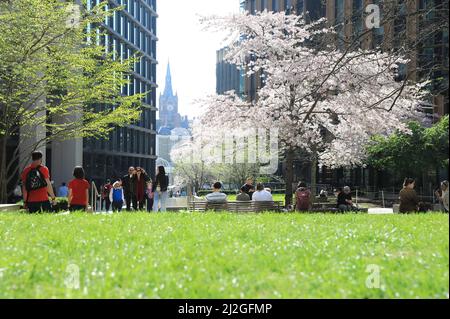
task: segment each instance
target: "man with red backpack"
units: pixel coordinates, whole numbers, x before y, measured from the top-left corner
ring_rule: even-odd
[[[306,183],[302,182],[300,182],[297,189],[296,194],[296,211],[305,212],[307,212],[311,210],[312,204],[311,193],[307,188],[307,187]]]
[[[54,206],[56,203],[56,199],[50,179],[50,176],[48,168],[42,164],[43,153],[36,151],[32,153],[32,163],[24,169],[21,175],[22,185],[22,190],[24,202],[24,207],[28,209],[29,213],[44,212],[52,212],[52,206],[49,200],[49,194]]]

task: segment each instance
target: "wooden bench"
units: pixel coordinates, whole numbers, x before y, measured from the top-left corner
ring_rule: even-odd
[[[270,202],[264,202],[242,201],[231,201],[224,203],[218,203],[203,201],[189,201],[189,210],[193,212],[220,211],[224,211],[240,213],[264,212],[269,211],[274,212],[278,212],[282,211],[283,207],[283,202],[278,201]]]

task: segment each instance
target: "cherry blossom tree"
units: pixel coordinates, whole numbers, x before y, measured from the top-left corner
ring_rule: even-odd
[[[332,40],[335,33],[323,20],[307,24],[302,16],[290,15],[283,13],[262,12],[255,15],[244,13],[220,17],[216,16],[201,19],[206,30],[228,30],[226,39],[230,44],[225,59],[246,70],[249,75],[256,73],[264,78],[264,86],[258,90],[256,101],[247,102],[231,92],[221,96],[211,96],[204,99],[203,103],[206,109],[201,119],[203,129],[213,128],[225,130],[254,126],[268,130],[276,128],[279,133],[280,156],[285,160],[286,204],[291,204],[293,189],[293,163],[295,154],[301,150],[309,153],[314,162],[333,168],[362,165],[366,156],[365,147],[373,135],[388,135],[398,130],[408,132],[406,120],[419,116],[416,109],[424,95],[424,83],[410,83],[406,81],[397,81],[395,76],[399,65],[407,62],[401,55],[391,52],[355,50],[351,51],[342,49]]]

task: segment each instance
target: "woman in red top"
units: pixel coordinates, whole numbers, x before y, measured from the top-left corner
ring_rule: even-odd
[[[68,186],[69,190],[69,194],[68,198],[69,208],[70,211],[86,211],[88,208],[88,194],[90,186],[88,181],[84,179],[85,175],[83,167],[75,167],[73,174],[75,178],[70,182]]]

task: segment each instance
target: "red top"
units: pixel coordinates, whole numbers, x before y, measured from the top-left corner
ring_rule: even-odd
[[[27,198],[24,199],[28,202],[45,202],[49,200],[49,197],[47,191],[47,187],[46,187],[28,192]],[[30,164],[30,165],[26,167],[22,173],[21,178],[23,185],[25,185],[27,176],[31,169],[36,167],[36,165]],[[44,179],[49,179],[50,177],[49,171],[47,167],[42,165],[41,165],[39,169],[39,171]]]
[[[83,179],[75,179],[71,181],[70,181],[68,185],[68,188],[72,190],[72,199],[70,203],[70,205],[86,205],[88,201],[86,190],[90,188],[89,182],[87,180]]]

